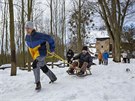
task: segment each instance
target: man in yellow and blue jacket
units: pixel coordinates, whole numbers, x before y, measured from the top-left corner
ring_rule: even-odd
[[[47,53],[46,44],[47,41],[49,44],[50,50],[53,56],[55,49],[55,43],[52,37],[49,35],[41,33],[35,31],[33,23],[34,22],[28,21],[25,26],[25,28],[27,32],[27,34],[25,38],[26,43],[28,47],[30,53],[34,61],[33,62],[32,67],[33,65],[33,69],[35,80],[36,86],[35,90],[37,90],[41,89],[40,76],[40,69],[49,77],[51,81],[50,82],[50,83],[56,81],[57,79],[57,78],[53,72],[46,66],[45,61],[44,62]]]

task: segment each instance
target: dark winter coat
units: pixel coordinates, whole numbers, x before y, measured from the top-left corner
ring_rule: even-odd
[[[79,62],[79,67],[81,68],[84,62],[87,62],[88,64],[87,68],[88,66],[88,68],[93,64],[91,55],[87,52],[86,54],[81,53],[78,55],[74,57],[73,56],[73,60],[77,60],[78,58]]]
[[[74,56],[74,52],[70,49],[69,49],[66,55],[67,58],[70,59]]]
[[[127,54],[127,59],[133,58],[132,57],[132,55],[129,51]]]

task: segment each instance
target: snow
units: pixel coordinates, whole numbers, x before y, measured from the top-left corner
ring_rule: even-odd
[[[95,56],[96,50],[96,48],[89,48],[89,51],[93,53],[92,55],[91,53],[91,56]]]
[[[59,64],[63,64],[63,62],[61,61],[57,61],[59,62],[55,62],[54,64],[59,65]],[[47,62],[47,64],[52,64],[52,62]],[[65,62],[66,62],[66,61],[65,60]]]
[[[11,64],[4,64],[0,66],[0,68],[10,68],[11,66]]]
[[[33,72],[30,72],[19,70],[19,67],[17,71],[17,76],[10,76],[10,69],[0,70],[0,101],[135,101],[135,59],[132,59],[130,64],[118,63],[114,63],[111,58],[110,60],[109,58],[109,66],[99,65],[97,60],[93,60],[97,65],[95,65],[91,67],[92,74],[91,76],[81,77],[83,78],[75,76],[66,74],[67,67],[63,68],[61,68],[55,67],[55,68],[51,70],[57,75],[58,79],[54,84],[48,84],[49,80],[46,75],[44,75],[41,71],[41,77],[42,89],[39,93],[34,90],[35,86],[34,81]],[[126,68],[130,68],[130,72],[126,72]]]

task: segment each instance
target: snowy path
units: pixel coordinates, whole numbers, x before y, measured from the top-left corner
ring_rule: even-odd
[[[49,80],[41,71],[41,77],[42,89],[39,93],[34,90],[35,87],[33,74],[32,72],[22,71],[18,69],[18,75],[14,77],[9,76],[10,73],[10,69],[0,70],[0,101],[135,101],[135,60],[131,60],[131,64],[127,64],[119,63],[120,64],[114,63],[110,60],[109,62],[110,62],[108,66],[98,65],[92,66],[92,76],[88,76],[83,78],[81,78],[74,76],[70,76],[65,72],[68,68],[56,68],[52,70],[57,76],[58,78],[57,82],[53,84],[48,84]],[[125,71],[127,67],[130,68],[131,71],[127,73],[126,71]],[[96,62],[97,64],[97,61],[93,61]]]

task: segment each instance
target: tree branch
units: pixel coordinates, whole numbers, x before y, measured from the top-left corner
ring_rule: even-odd
[[[121,10],[120,1],[118,0],[117,1],[118,13],[118,19],[117,17],[118,21],[118,25],[120,26],[120,22],[121,14]]]
[[[124,9],[123,10],[123,14],[121,20],[121,25],[120,23],[121,28],[122,28],[124,21],[127,11],[130,1],[131,0],[128,0],[126,3],[126,5]]]

